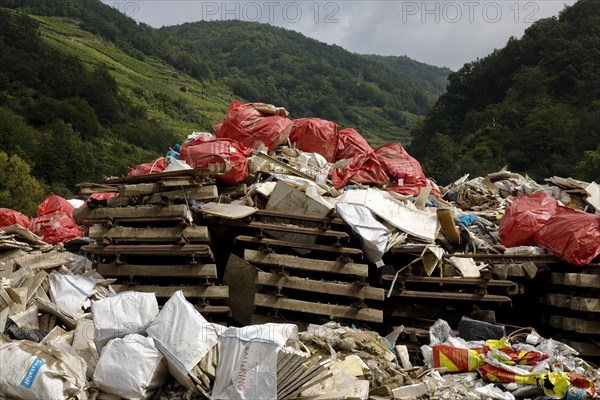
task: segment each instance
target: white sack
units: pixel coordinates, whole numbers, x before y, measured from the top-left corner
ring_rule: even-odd
[[[375,263],[381,260],[385,252],[387,244],[391,236],[391,232],[383,224],[376,220],[371,211],[365,206],[356,204],[342,203],[336,204],[336,210],[338,214],[345,222],[349,224],[352,229],[361,239],[363,251],[368,261]]]
[[[48,277],[50,285],[50,297],[53,303],[71,314],[75,316],[79,316],[83,315],[83,311],[82,307],[87,300],[91,297],[96,283],[94,279],[81,275],[64,275],[54,271]]]
[[[104,349],[98,362],[93,378],[94,383],[101,391],[127,399],[147,399],[160,387],[165,383],[168,376],[168,372],[162,355],[155,346],[153,339],[136,334],[133,334],[111,340]]]

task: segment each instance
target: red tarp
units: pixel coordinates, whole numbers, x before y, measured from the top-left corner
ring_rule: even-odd
[[[296,145],[296,148],[302,151],[307,152],[319,153],[330,163],[335,162],[339,133],[339,126],[333,122],[316,118],[295,119],[289,136],[291,143]]]
[[[128,176],[136,176],[149,174],[162,173],[167,167],[166,159],[164,157],[160,157],[150,162],[141,164],[129,169]]]
[[[511,205],[506,208],[504,216],[501,221],[499,229],[499,237],[503,245],[507,247],[529,246],[534,244],[534,236],[556,212],[558,205],[557,201],[551,196],[544,192],[540,192],[533,195],[522,195],[514,198]]]
[[[28,216],[24,214],[14,210],[6,208],[0,208],[0,229],[14,224],[19,224],[26,229],[29,226],[30,220]]]
[[[381,147],[375,151],[376,156],[385,170],[392,178],[393,183],[390,190],[403,195],[417,196],[422,188],[428,186],[432,186],[428,181],[423,171],[419,162],[411,156],[408,153],[400,144],[390,144]],[[438,195],[437,190],[433,187],[432,193]]]
[[[572,209],[565,207],[558,207],[555,214],[549,218],[545,225],[536,233],[534,238],[537,245],[551,252],[554,256],[577,266],[584,266],[588,264],[596,257],[600,254],[600,217],[577,210]]]
[[[73,216],[73,212],[74,208],[67,200],[55,194],[51,193],[38,207],[37,214],[38,217],[51,214],[58,212],[64,212],[71,217]]]
[[[210,164],[224,164],[225,162],[231,165],[231,170],[224,174],[216,175],[216,178],[222,182],[229,185],[235,185],[244,181],[248,176],[248,158],[253,152],[237,141],[229,139],[218,139],[210,141],[197,140],[189,144],[182,147],[180,153],[181,159],[186,162],[193,168],[206,168]]]
[[[263,103],[254,103],[244,104],[234,101],[228,110],[226,115],[223,119],[222,123],[214,126],[216,138],[231,139],[236,140],[245,146],[251,149],[259,149],[263,144],[270,152],[276,147],[282,144],[286,143],[293,125],[293,121],[285,116],[285,110],[280,108],[275,108]]]
[[[63,243],[78,237],[83,237],[84,235],[83,231],[79,228],[71,216],[64,212],[56,212],[54,213],[45,215],[32,219],[28,228],[32,232],[37,235],[43,240],[48,243],[53,244]]]

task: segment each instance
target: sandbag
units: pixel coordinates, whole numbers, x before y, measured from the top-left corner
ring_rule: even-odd
[[[155,346],[153,339],[136,334],[131,334],[124,337],[111,340],[103,350],[94,373],[93,382],[103,392],[111,394],[127,399],[149,399],[157,389],[165,383],[168,376],[168,371],[162,355]]]
[[[228,110],[226,115],[223,119],[223,123],[214,126],[216,138],[232,139],[236,140],[245,146],[251,149],[258,149],[264,146],[270,152],[276,147],[287,142],[293,125],[293,121],[287,117],[287,113],[284,108],[279,108],[263,103],[252,103],[244,104],[234,101]]]
[[[64,243],[73,239],[84,236],[83,232],[71,216],[64,212],[56,212],[52,214],[48,214],[32,219],[28,227],[29,230],[40,237],[44,241],[47,243],[52,244]]]
[[[55,194],[51,193],[38,207],[37,212],[37,217],[41,217],[47,215],[53,214],[59,212],[63,212],[72,217],[74,208],[67,200]]]
[[[76,317],[83,315],[83,306],[86,301],[91,298],[96,282],[93,278],[82,275],[64,275],[54,270],[48,277],[50,288],[50,298],[54,304]]]
[[[252,151],[236,140],[228,139],[218,139],[209,141],[200,140],[196,140],[182,147],[180,155],[182,160],[188,164],[193,168],[206,168],[211,164],[222,164],[226,163],[231,166],[231,170],[223,174],[214,176],[222,182],[228,185],[235,185],[244,181],[248,176],[248,157],[252,156]]]
[[[320,154],[330,163],[335,162],[338,143],[339,133],[339,126],[333,122],[317,118],[304,118],[294,120],[292,128],[289,136],[291,143],[295,145],[297,149],[307,152],[312,152]]]
[[[106,344],[111,339],[135,333],[143,333],[159,312],[158,304],[154,293],[147,293],[127,291],[92,302],[91,307],[95,329],[94,336],[94,341],[99,353]]]
[[[339,131],[339,136],[335,160],[351,159],[358,155],[361,155],[373,153],[374,151],[365,139],[355,130],[351,128],[347,128]]]
[[[0,229],[14,224],[18,224],[25,228],[29,228],[30,220],[28,216],[24,214],[14,210],[6,208],[0,208]]]
[[[241,328],[229,327],[219,337],[219,359],[212,397],[218,399],[277,399],[277,358],[278,350],[285,345],[289,339],[298,339],[297,325],[289,324],[269,324],[248,326]]]
[[[378,148],[375,153],[379,161],[388,174],[392,177],[392,183],[391,190],[402,195],[417,196],[422,188],[430,185],[423,171],[419,162],[411,156],[408,153],[400,144],[390,144]]]
[[[162,173],[167,167],[167,165],[165,157],[159,157],[151,162],[140,164],[132,168],[128,168],[129,170],[128,176],[136,176],[149,174]]]
[[[596,257],[600,254],[600,216],[585,213],[585,212],[564,207],[558,207],[555,214],[549,218],[545,225],[535,234],[534,240],[537,245],[551,252],[555,257],[577,266],[584,266],[588,264]]]
[[[194,388],[193,382],[189,379],[188,374],[209,352],[217,343],[219,334],[227,328],[217,324],[209,323],[185,298],[181,289],[171,297],[164,306],[157,317],[146,330],[148,336],[154,339],[157,347],[165,357],[169,370],[179,383],[190,389]]]
[[[19,341],[12,341],[0,338],[0,360],[2,360],[0,370],[0,397],[28,400],[51,399],[62,399],[71,398],[77,395],[83,390],[86,383],[86,363],[82,358],[50,344],[45,345],[25,340]]]
[[[510,205],[506,207],[504,216],[500,222],[499,235],[502,244],[507,247],[529,246],[534,245],[534,236],[556,212],[558,205],[557,201],[550,195],[544,192],[540,192],[533,195],[523,195],[515,197]]]

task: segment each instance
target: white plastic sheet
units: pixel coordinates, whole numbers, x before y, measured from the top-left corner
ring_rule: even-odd
[[[0,339],[0,397],[6,397],[26,400],[51,399],[60,399],[74,397],[82,391],[86,382],[86,364],[83,359],[57,347],[50,345],[44,345],[29,341],[12,341]]]
[[[182,385],[191,388],[191,383],[187,377],[188,373],[205,357],[211,348],[217,344],[219,334],[227,328],[220,325],[209,323],[184,297],[182,291],[177,291],[166,303],[158,316],[146,330],[149,336],[155,340],[158,349],[164,354],[168,364],[169,370]]]
[[[298,339],[298,333],[296,325],[288,324],[265,324],[238,328],[232,327],[227,329],[219,338],[219,361],[212,396],[218,399],[277,399],[277,352],[290,339]]]
[[[94,340],[99,353],[105,344],[111,339],[134,333],[142,333],[149,325],[159,313],[158,304],[154,293],[146,293],[127,291],[93,302],[91,307],[95,329],[94,336]]]
[[[381,260],[385,252],[387,244],[391,236],[391,232],[373,216],[371,211],[365,206],[356,204],[342,203],[336,204],[336,210],[338,214],[345,222],[349,224],[352,229],[361,239],[363,251],[368,261],[375,263]]]
[[[111,340],[104,349],[96,368],[93,378],[94,384],[103,391],[127,399],[148,399],[154,392],[158,388],[164,384],[168,376],[168,371],[163,360],[163,356],[155,347],[153,339],[136,334],[132,334],[124,337]]]
[[[95,279],[81,275],[64,275],[54,271],[48,277],[50,285],[50,297],[52,302],[64,310],[75,316],[79,316],[83,315],[83,311],[82,307],[86,301],[90,298],[96,284]]]

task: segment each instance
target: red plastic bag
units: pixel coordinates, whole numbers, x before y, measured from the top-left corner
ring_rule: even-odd
[[[335,162],[338,143],[339,131],[339,126],[333,122],[316,118],[304,118],[302,119],[297,119],[293,121],[293,126],[289,135],[291,143],[296,145],[296,148],[302,151],[318,153],[322,155],[329,163]]]
[[[375,153],[381,164],[386,171],[393,179],[393,183],[390,190],[403,195],[417,196],[422,188],[428,186],[432,186],[428,181],[422,170],[420,163],[415,159],[399,144],[390,144],[381,147],[375,151]],[[438,195],[437,190],[433,188],[432,193]]]
[[[596,257],[600,254],[600,217],[577,210],[572,209],[565,207],[558,207],[555,214],[549,218],[545,225],[535,234],[534,240],[537,245],[549,251],[556,257],[577,266],[584,266],[588,264]]]
[[[350,182],[358,183],[367,185],[382,186],[388,183],[389,179],[386,173],[374,152],[365,139],[355,129],[349,128],[340,131],[339,136],[336,160],[350,160],[343,168],[337,167],[333,168],[331,172],[331,178],[335,188],[339,189],[345,186]]]
[[[37,214],[38,217],[53,214],[57,212],[63,212],[72,217],[74,208],[67,200],[55,194],[51,193],[38,207]]]
[[[556,212],[558,205],[557,201],[551,196],[544,192],[540,192],[533,195],[522,195],[514,198],[512,204],[506,208],[505,214],[500,223],[499,232],[499,237],[503,245],[507,247],[527,246],[534,245],[534,236]]]
[[[248,176],[248,158],[253,152],[237,141],[229,139],[218,139],[213,141],[198,142],[194,145],[186,145],[182,147],[180,153],[181,159],[189,164],[192,168],[206,168],[210,164],[222,164],[225,162],[231,164],[231,170],[225,174],[217,175],[216,178],[222,182],[229,185],[235,185],[244,181]]]
[[[485,363],[482,353],[484,348],[470,349],[459,348],[449,345],[438,345],[432,347],[433,353],[434,368],[445,367],[447,372],[470,372],[475,371]]]
[[[281,108],[276,108],[263,103],[254,103],[244,104],[234,101],[228,110],[226,115],[223,119],[222,124],[217,124],[214,128],[216,137],[236,140],[245,146],[251,149],[258,149],[263,145],[271,152],[276,147],[286,142],[292,129],[293,121],[285,116],[286,114],[285,110]]]
[[[57,212],[52,214],[48,214],[32,219],[29,225],[28,229],[38,236],[47,243],[54,244],[63,243],[78,237],[83,237],[84,233],[83,232],[76,223],[71,216],[64,212]]]
[[[149,174],[162,173],[167,167],[166,159],[163,157],[159,157],[151,162],[138,165],[132,168],[128,168],[129,170],[128,176],[136,176]]]
[[[88,203],[92,200],[100,201],[104,201],[116,196],[119,193],[115,192],[102,192],[98,193],[92,193],[84,203],[81,207],[87,207]]]
[[[0,208],[0,229],[14,224],[19,224],[26,229],[29,226],[30,220],[28,216],[24,214],[14,210],[6,208]]]

